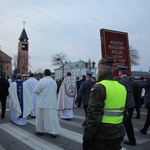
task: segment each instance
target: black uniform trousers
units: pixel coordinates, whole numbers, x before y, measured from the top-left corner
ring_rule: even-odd
[[[129,117],[124,120],[124,124],[126,131],[129,141],[129,142],[133,143],[136,143],[136,139],[135,139],[133,127],[132,120],[131,119],[133,114],[134,108],[134,107],[130,108],[128,110]]]
[[[146,133],[150,125],[150,103],[147,103],[147,116],[144,126],[145,127],[141,130]]]
[[[85,118],[85,120],[83,124],[82,125],[84,126],[86,122],[87,115],[87,111],[88,105],[84,105]]]
[[[5,117],[6,105],[6,101],[7,97],[7,96],[0,99],[1,103],[2,110],[1,114],[1,118],[4,118]]]

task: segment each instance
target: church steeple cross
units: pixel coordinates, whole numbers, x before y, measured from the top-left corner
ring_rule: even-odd
[[[25,23],[27,22],[23,21],[23,29],[25,29]]]

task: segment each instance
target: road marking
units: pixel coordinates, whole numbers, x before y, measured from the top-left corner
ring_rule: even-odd
[[[150,141],[149,137],[147,140],[147,137],[143,138],[144,137],[138,137],[140,136],[136,137],[138,136],[134,137],[136,138],[136,143],[138,144],[142,144],[146,142]],[[83,127],[77,123],[67,121],[60,119],[60,122],[64,122],[63,123],[77,127]],[[143,122],[138,122],[140,121],[135,119],[133,120],[132,121],[138,124],[143,124]],[[74,114],[74,118],[75,118],[83,119],[84,121],[84,117],[79,116],[75,115]],[[136,132],[140,133],[139,130],[140,129],[134,128],[134,132]],[[128,140],[127,136],[125,135],[124,139],[127,140]],[[150,131],[147,131],[148,136],[150,133]],[[147,135],[142,135],[145,136]]]
[[[60,122],[70,125],[77,127],[82,127],[82,125],[78,123],[73,122],[64,120],[63,119],[59,119]]]
[[[143,135],[144,137],[139,136],[135,135],[137,145],[138,144],[142,144],[146,142],[150,141],[149,137],[146,137],[146,135]],[[138,132],[140,135],[140,133],[137,128],[132,129],[135,131],[133,132]],[[128,138],[126,134],[124,137],[125,140],[128,140]],[[150,131],[147,131],[148,135],[150,132]],[[141,133],[141,135],[142,135],[142,134]]]
[[[59,150],[63,150],[63,149],[42,139],[22,129],[17,127],[17,126],[11,123],[4,123],[6,124],[1,124],[0,128],[7,132],[21,141],[28,145],[34,149],[39,150],[43,149],[44,150],[52,150],[56,149]],[[61,128],[60,134],[59,135],[67,138],[72,140],[73,141],[80,143],[82,143],[82,137],[83,135],[76,132],[74,132],[70,130],[64,129],[66,128]],[[136,143],[138,144],[142,144],[146,142],[150,141],[150,139],[145,135],[141,135],[145,137],[136,136]],[[81,127],[82,129],[82,126],[77,123],[69,121],[67,121],[60,119],[60,123],[61,122],[77,127]],[[32,120],[28,120],[28,122],[34,125],[35,125],[35,119],[30,119]],[[74,115],[74,118],[84,119],[84,117],[80,116]],[[137,128],[134,128],[134,131],[140,133]],[[123,147],[121,150],[126,150],[128,149]],[[127,136],[125,136],[124,139],[128,140]],[[134,121],[139,123],[138,120],[134,120]],[[1,145],[0,144],[0,149],[4,150],[6,149],[2,149],[3,147],[1,149]],[[150,134],[150,131],[149,131],[146,133]],[[9,109],[6,110],[9,111]],[[34,142],[31,142],[32,141]]]
[[[136,137],[136,144],[142,144],[146,142],[150,141],[149,139],[146,139],[142,137],[137,137],[136,135],[135,139]],[[125,134],[124,139],[124,140],[128,141],[128,138]]]
[[[83,140],[83,135],[76,132],[71,131],[63,128],[61,128],[61,130],[59,134],[60,135],[69,139],[72,139],[70,140],[80,143],[81,145],[83,141],[82,138]],[[28,122],[34,125],[35,125],[35,119],[31,119],[33,120],[28,120]],[[121,150],[128,150],[125,148],[123,146]]]
[[[84,121],[85,117],[83,116],[84,117],[80,116],[74,115],[74,118],[83,119]]]
[[[32,134],[20,128],[16,125],[11,123],[3,123],[5,124],[1,124],[0,128],[13,136],[22,142],[26,144],[32,148],[36,150],[42,150],[40,149],[45,150],[65,150],[61,148],[56,145],[55,145]]]
[[[10,134],[15,137],[21,141],[34,149],[39,150],[43,149],[44,150],[52,150],[56,149],[59,150],[63,150],[63,149],[57,146],[36,136],[35,135],[28,132],[23,129],[19,128],[17,125],[10,123],[3,123],[5,124],[1,124],[0,128]],[[81,144],[82,142],[82,137],[83,135],[79,133],[68,130],[62,127],[59,135],[65,137]],[[150,139],[145,139],[148,137],[145,137],[147,135],[143,135],[145,138],[137,136],[136,137],[137,144],[142,144],[146,142],[150,141]],[[28,120],[28,123],[35,125],[35,119],[30,119],[32,120]],[[135,130],[133,131],[138,132],[138,129],[136,128],[133,129]],[[127,150],[127,149],[123,147],[122,150]],[[128,139],[126,135],[124,138],[124,139]],[[2,149],[0,145],[0,149],[4,150],[6,149]],[[148,132],[149,134],[149,131]]]
[[[83,139],[82,141],[83,135],[73,131],[65,129],[66,128],[61,128],[59,135],[60,135],[67,138],[79,143],[82,143]],[[28,122],[34,125],[35,125],[35,119],[30,119],[32,120],[28,120]]]
[[[83,119],[84,121],[85,117],[83,116],[72,115],[75,117],[73,118]],[[58,112],[58,115],[62,114],[59,112],[61,111],[56,111]]]
[[[76,132],[71,131],[63,128],[61,128],[61,130],[59,134],[63,136],[64,137],[68,138],[79,143],[82,143],[83,140],[82,139],[83,135]],[[145,138],[137,136],[136,137],[136,143],[138,144],[142,144],[146,142],[150,141],[150,139]],[[33,120],[28,120],[28,122],[34,125],[35,125],[35,119],[31,119]],[[128,140],[127,136],[125,134],[124,139],[127,140]],[[134,128],[134,131],[138,132],[138,129],[136,128]],[[149,131],[148,132],[149,134]]]
[[[141,133],[140,133],[139,129],[135,128],[134,127],[134,131],[137,132],[142,135]],[[148,136],[150,133],[150,131],[147,131]],[[147,136],[145,135],[143,135],[143,136]],[[150,140],[150,139],[149,138],[149,140]]]

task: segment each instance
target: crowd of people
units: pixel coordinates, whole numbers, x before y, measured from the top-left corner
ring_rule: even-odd
[[[0,98],[2,110],[1,113],[1,118],[4,119],[6,110],[6,101],[8,97],[10,100],[10,118],[12,122],[18,125],[26,125],[28,117],[35,118],[36,122],[35,133],[38,135],[43,135],[48,132],[52,138],[56,138],[61,129],[57,111],[60,111],[60,118],[66,120],[74,118],[73,108],[76,107],[78,108],[83,107],[85,114],[85,119],[82,125],[84,130],[83,137],[83,150],[98,150],[103,149],[110,150],[114,149],[117,150],[121,149],[121,141],[122,143],[126,130],[128,141],[124,141],[124,144],[136,146],[136,138],[134,133],[132,121],[133,113],[134,109],[137,112],[135,118],[140,119],[140,106],[144,104],[147,109],[147,118],[142,129],[139,129],[139,133],[146,134],[150,124],[150,77],[145,78],[141,77],[138,80],[127,76],[127,66],[118,66],[119,80],[114,78],[113,73],[113,58],[109,57],[103,57],[98,63],[98,79],[92,77],[93,73],[89,69],[81,79],[77,76],[75,80],[71,75],[71,72],[67,72],[66,76],[56,81],[51,76],[51,71],[48,69],[44,69],[43,76],[39,81],[35,78],[33,73],[31,73],[29,78],[25,81],[22,80],[21,74],[17,74],[17,76],[12,79],[8,76],[6,80],[4,72],[0,74]]]

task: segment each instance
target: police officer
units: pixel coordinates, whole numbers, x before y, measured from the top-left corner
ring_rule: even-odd
[[[128,138],[128,141],[124,141],[124,144],[131,145],[135,146],[136,144],[136,139],[135,139],[133,127],[131,118],[132,118],[133,113],[135,105],[135,103],[133,93],[133,87],[134,83],[133,80],[126,75],[127,73],[127,71],[128,67],[126,66],[118,66],[119,72],[119,76],[122,78],[118,81],[123,85],[124,85],[127,91],[127,109],[129,116],[129,117],[125,119],[124,124],[127,134]]]
[[[83,150],[120,150],[121,145],[120,147],[121,141],[122,141],[125,134],[123,122],[123,116],[125,107],[127,92],[124,86],[119,83],[118,81],[113,79],[112,68],[113,64],[113,60],[111,57],[107,57],[105,56],[99,61],[98,66],[98,80],[97,84],[95,84],[91,90],[87,112],[87,116],[83,137]]]
[[[84,109],[85,115],[85,119],[87,116],[87,110],[88,104],[90,93],[90,91],[93,86],[96,82],[91,79],[93,74],[94,73],[90,71],[86,71],[86,81],[83,82],[80,87],[76,100],[76,102],[80,101],[81,97],[82,98],[82,102]],[[84,123],[81,125],[84,126],[85,124],[85,120]]]

